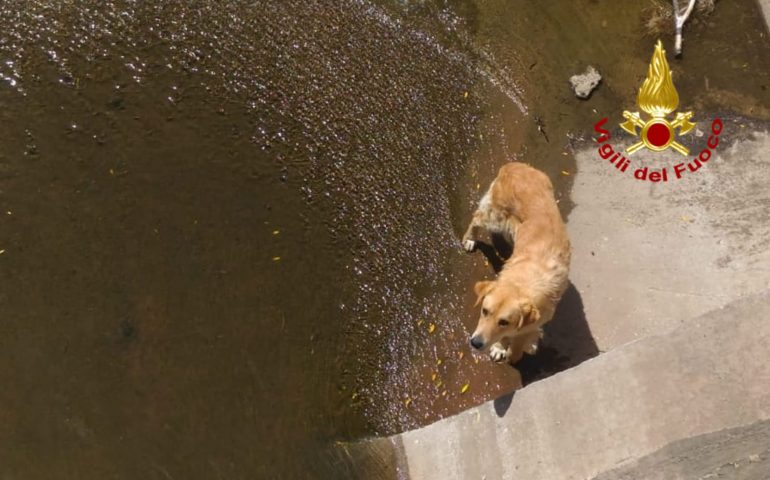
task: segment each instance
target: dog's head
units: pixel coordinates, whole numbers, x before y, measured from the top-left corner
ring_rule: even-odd
[[[479,350],[486,350],[493,344],[506,337],[513,337],[520,330],[527,326],[537,322],[540,318],[540,313],[529,297],[522,294],[515,286],[497,281],[481,281],[476,283],[474,289],[477,296],[476,306],[481,304],[481,311],[477,327],[470,339],[471,346]]]

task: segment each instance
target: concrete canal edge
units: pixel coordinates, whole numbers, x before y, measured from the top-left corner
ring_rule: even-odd
[[[671,332],[654,335],[618,348],[567,371],[531,385],[508,398],[495,400],[427,427],[399,435],[391,439],[402,452],[400,469],[408,478],[419,479],[589,479],[622,466],[628,466],[677,442],[730,429],[759,425],[770,418],[770,366],[767,361],[770,338],[770,291],[764,291],[683,323]],[[694,449],[691,461],[707,470],[714,457],[706,450]],[[739,447],[729,462],[763,458],[767,451],[748,451]],[[770,446],[770,429],[764,427],[755,446]],[[607,473],[601,479],[627,478]],[[713,468],[721,467],[727,460],[721,458]],[[730,438],[741,439],[727,435],[721,440],[729,444]]]
[[[576,205],[568,220],[574,255],[571,279],[580,297],[591,336],[604,354],[512,394],[417,430],[360,444],[355,450],[366,453],[369,463],[388,465],[396,478],[429,479],[522,479],[533,480],[649,478],[656,467],[664,478],[675,478],[679,468],[715,471],[727,461],[757,469],[766,461],[770,414],[770,273],[770,190],[770,126],[739,118],[724,119],[731,138],[718,148],[706,166],[689,176],[667,185],[638,181],[620,174],[596,156],[595,147],[585,147],[576,154],[578,170],[572,195]],[[635,166],[661,164],[643,153],[634,157]],[[722,455],[714,455],[707,447],[712,439],[722,445]]]

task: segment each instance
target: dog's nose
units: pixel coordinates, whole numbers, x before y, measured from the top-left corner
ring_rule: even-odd
[[[471,346],[476,349],[480,350],[484,345],[484,343],[482,339],[476,336],[475,337],[471,337],[470,342]]]

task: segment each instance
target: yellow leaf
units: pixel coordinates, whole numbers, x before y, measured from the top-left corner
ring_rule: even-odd
[[[428,328],[428,332],[432,334],[435,330],[436,329],[436,325],[432,323],[430,323]]]
[[[412,399],[411,398],[407,398],[404,403],[407,408],[412,402]]]
[[[436,363],[437,365],[441,365],[443,362],[443,360],[439,358]]]
[[[442,386],[443,382],[441,380],[437,380],[439,381],[435,383],[436,388],[440,388]]]
[[[280,261],[281,259],[281,257],[279,256],[275,256],[271,259],[275,262]]]
[[[459,358],[462,359],[464,358],[464,353],[465,352],[461,351],[459,353]]]
[[[565,176],[569,176],[570,174],[571,173],[565,170],[563,170],[562,169],[561,174]]]
[[[432,381],[435,381],[437,377],[437,373],[433,372],[435,373],[432,373],[431,378]]]
[[[461,387],[460,392],[462,394],[466,393],[469,389],[471,384],[467,383]]]
[[[424,322],[424,320],[422,319],[418,319],[417,322],[417,326],[421,326]]]
[[[465,92],[464,93],[464,98],[467,98],[469,94],[467,91]]]
[[[279,230],[275,230],[271,233],[274,235],[278,235],[280,233]]]

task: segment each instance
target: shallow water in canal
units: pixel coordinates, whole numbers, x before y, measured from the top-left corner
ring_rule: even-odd
[[[367,436],[389,434],[425,424],[515,389],[521,383],[543,377],[598,353],[587,332],[584,349],[551,349],[546,361],[520,373],[469,352],[466,336],[474,323],[472,282],[494,274],[482,255],[463,255],[457,241],[481,192],[506,160],[527,161],[545,170],[554,181],[565,217],[570,211],[569,189],[575,170],[571,147],[588,133],[599,112],[617,112],[644,76],[653,40],[642,35],[643,8],[635,3],[619,14],[611,1],[553,2],[539,10],[527,2],[510,2],[296,1],[241,2],[4,2],[0,9],[0,351],[0,478],[323,478],[356,477],[334,448]],[[740,75],[744,64],[766,65],[767,36],[747,0],[734,3],[692,26],[682,69],[695,70],[709,61],[718,62],[708,85],[722,94],[692,96],[696,106],[770,117],[761,100],[768,77]],[[565,80],[589,63],[597,64],[607,80],[590,102],[576,102]],[[731,58],[711,59],[694,45],[701,35],[713,50],[725,47],[730,33],[743,32]],[[579,293],[573,292],[567,318],[582,324]],[[391,475],[379,465],[366,478]],[[700,78],[683,81],[681,89],[703,84]]]

